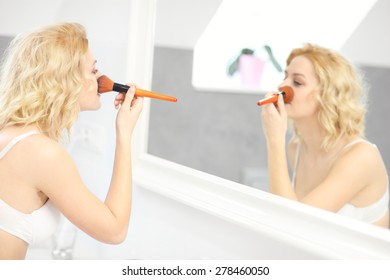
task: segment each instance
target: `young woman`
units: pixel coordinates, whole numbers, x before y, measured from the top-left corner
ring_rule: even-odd
[[[388,178],[385,166],[377,147],[363,137],[365,110],[363,100],[363,87],[357,72],[349,62],[336,52],[314,45],[308,44],[301,48],[294,49],[288,57],[284,80],[280,86],[291,86],[294,92],[294,97],[291,103],[285,105],[280,95],[276,106],[269,104],[264,106],[262,112],[262,123],[267,142],[270,191],[274,194],[376,225],[388,227],[389,214],[388,207],[389,199]],[[286,136],[288,119],[292,120],[295,135],[288,144],[286,153]],[[293,171],[292,180],[290,179],[286,154],[287,154]]]
[[[116,147],[112,179],[104,202],[100,201],[84,184],[71,158],[59,143],[64,130],[68,132],[76,120],[80,111],[87,110],[97,110],[101,106],[97,86],[98,71],[96,67],[96,61],[88,45],[85,29],[81,25],[74,23],[64,23],[46,27],[17,37],[13,40],[6,52],[1,71],[0,82],[0,259],[25,259],[28,245],[48,238],[54,231],[62,213],[74,224],[92,237],[102,242],[115,244],[124,241],[128,229],[132,198],[131,138],[137,120],[142,110],[143,99],[134,96],[135,89],[132,85],[126,94],[118,94],[114,105],[119,108],[116,121]]]

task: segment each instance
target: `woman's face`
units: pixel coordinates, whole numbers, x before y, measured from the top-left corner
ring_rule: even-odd
[[[297,56],[289,64],[285,72],[285,79],[278,87],[291,86],[294,92],[294,97],[290,104],[286,104],[286,110],[289,117],[290,118],[295,120],[301,118],[315,115],[318,110],[319,106],[316,96],[318,93],[318,80],[315,74],[314,67],[310,60],[303,56]]]
[[[101,107],[100,96],[98,92],[98,86],[97,81],[98,75],[98,71],[96,67],[96,59],[92,54],[90,49],[87,54],[87,61],[86,66],[84,70],[84,74],[87,79],[84,85],[83,90],[80,95],[79,100],[80,111],[92,110],[96,110]]]

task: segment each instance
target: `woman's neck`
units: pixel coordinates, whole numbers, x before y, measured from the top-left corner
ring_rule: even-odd
[[[300,138],[301,144],[309,154],[318,157],[322,156],[325,157],[331,156],[338,153],[338,151],[351,141],[359,137],[360,136],[341,136],[337,139],[335,143],[330,149],[326,150],[323,146],[323,141],[326,135],[325,129],[319,124],[318,120],[314,119],[307,119],[302,121],[296,121],[295,126]]]
[[[301,140],[302,145],[304,145],[308,151],[318,154],[324,153],[324,149],[322,148],[322,144],[326,134],[325,130],[320,126],[318,120],[312,118],[310,119],[300,120],[294,122],[295,128]]]

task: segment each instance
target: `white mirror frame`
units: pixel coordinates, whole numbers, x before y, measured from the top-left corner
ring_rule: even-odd
[[[387,230],[368,225],[299,203],[292,201],[196,170],[151,155],[147,153],[148,125],[150,106],[149,100],[145,100],[142,116],[137,125],[133,141],[134,177],[134,186],[146,189],[237,225],[285,242],[291,242],[300,250],[313,253],[313,255],[328,259],[390,259],[390,234]],[[130,26],[127,76],[136,81],[138,85],[147,88],[151,87],[152,76],[154,41],[154,28],[156,5],[156,0],[131,0],[131,9],[129,19]],[[180,101],[174,106],[180,106]]]

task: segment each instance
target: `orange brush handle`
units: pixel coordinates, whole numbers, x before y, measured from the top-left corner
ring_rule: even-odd
[[[276,104],[278,100],[278,97],[281,93],[283,97],[285,103],[289,103],[293,100],[294,94],[293,90],[292,88],[288,86],[283,86],[285,87],[280,88],[280,92],[262,100],[258,101],[258,106],[263,106],[261,105],[272,103]]]
[[[98,84],[98,91],[99,93],[103,93],[107,92],[114,91],[122,93],[126,93],[129,89],[130,87],[126,85],[117,83],[115,83],[109,78],[105,75],[101,75],[97,80]],[[162,94],[149,91],[138,88],[136,88],[135,93],[136,96],[146,97],[163,100],[172,102],[176,102],[177,98],[175,97]]]
[[[258,103],[258,106],[261,106],[265,104],[273,103],[277,102],[278,98],[278,94],[271,96],[267,98],[263,99],[259,101],[258,101],[257,105]]]
[[[177,100],[177,98],[175,97],[162,94],[153,92],[138,88],[136,88],[136,90],[135,95],[138,96],[146,97],[163,100],[165,101],[176,102]],[[129,86],[117,83],[114,83],[112,89],[113,90],[119,92],[126,93],[129,88]]]
[[[135,95],[137,96],[146,97],[163,100],[165,101],[176,102],[178,98],[170,96],[153,92],[145,90],[138,88],[136,88],[136,90]]]

